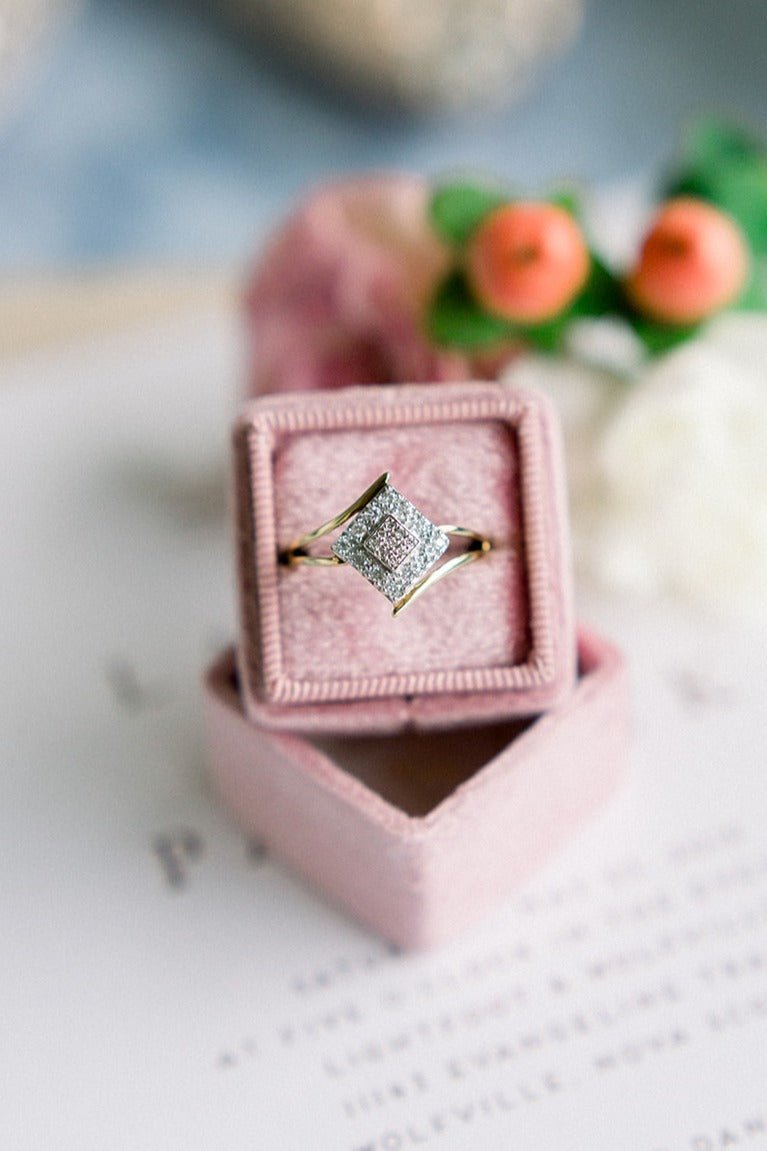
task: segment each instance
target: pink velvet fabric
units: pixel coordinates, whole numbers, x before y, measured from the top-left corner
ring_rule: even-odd
[[[371,388],[259,399],[245,407],[235,431],[237,525],[242,630],[239,650],[244,696],[249,713],[260,722],[297,729],[394,729],[406,722],[439,724],[538,711],[560,697],[572,684],[575,660],[571,607],[571,582],[559,436],[554,414],[542,397],[488,383],[424,388]],[[492,538],[494,551],[431,589],[401,617],[392,619],[390,603],[351,568],[284,568],[275,562],[279,547],[342,510],[386,469],[393,484],[435,523],[460,523]],[[328,551],[328,539],[316,547]]]
[[[450,265],[451,253],[440,241],[428,215],[430,185],[423,177],[401,174],[376,175],[343,179],[313,192],[271,238],[249,280],[246,293],[246,333],[249,351],[249,394],[336,388],[353,385],[497,378],[504,364],[517,353],[513,344],[472,355],[435,347],[424,330],[427,302]]]
[[[580,680],[563,704],[534,720],[468,729],[457,734],[404,732],[386,737],[318,737],[312,740],[266,730],[247,719],[238,687],[233,654],[227,651],[211,668],[206,679],[205,704],[213,777],[225,804],[239,823],[263,839],[273,852],[373,929],[404,948],[432,947],[463,930],[540,867],[606,802],[622,778],[627,762],[627,687],[624,663],[618,651],[599,636],[584,631],[579,636]]]

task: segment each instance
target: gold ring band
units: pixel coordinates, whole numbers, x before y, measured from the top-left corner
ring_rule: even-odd
[[[389,483],[389,472],[384,472],[350,505],[312,531],[296,538],[278,552],[279,563],[289,567],[327,567],[348,564],[357,570],[392,602],[395,616],[436,583],[458,569],[488,554],[492,549],[492,542],[478,531],[452,524],[435,525]],[[334,543],[329,554],[313,554],[308,550],[314,543],[349,523]],[[435,566],[450,544],[451,537],[469,540],[467,550]]]

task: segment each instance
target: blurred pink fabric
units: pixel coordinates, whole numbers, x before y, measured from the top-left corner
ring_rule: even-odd
[[[450,263],[450,255],[430,226],[427,213],[429,185],[420,177],[401,175],[380,175],[344,180],[319,190],[292,215],[269,243],[246,288],[246,306],[249,359],[248,394],[333,388],[355,384],[422,383],[495,378],[514,352],[510,347],[498,354],[474,356],[435,348],[426,337],[425,316],[429,298]]]

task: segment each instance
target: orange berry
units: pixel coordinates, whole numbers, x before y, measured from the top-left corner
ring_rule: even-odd
[[[480,226],[470,241],[467,256],[467,271],[470,284],[477,299],[488,311],[500,317],[519,323],[538,323],[551,319],[568,306],[584,285],[590,270],[590,257],[582,232],[573,217],[561,207],[545,202],[521,202],[506,205],[493,211]]]
[[[661,322],[684,324],[697,323],[729,304],[739,295],[745,284],[749,265],[748,249],[742,233],[736,223],[727,215],[707,202],[690,197],[679,197],[666,203],[656,215],[642,245],[638,262],[626,280],[627,295],[637,310]]]

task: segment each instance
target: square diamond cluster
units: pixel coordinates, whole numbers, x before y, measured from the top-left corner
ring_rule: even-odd
[[[395,573],[404,561],[419,544],[419,538],[405,528],[394,516],[387,514],[367,536],[363,541],[362,546],[389,571]]]
[[[429,571],[450,545],[447,535],[420,513],[416,507],[388,483],[354,518],[332,546],[333,553],[357,570],[392,602],[396,603]]]

